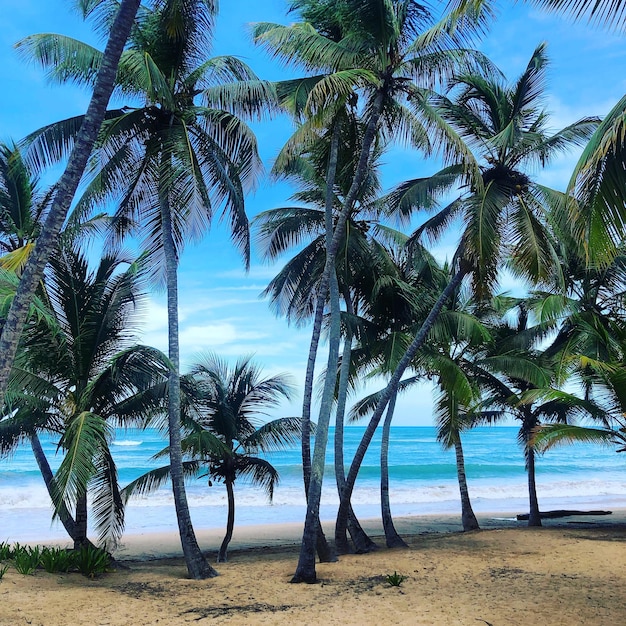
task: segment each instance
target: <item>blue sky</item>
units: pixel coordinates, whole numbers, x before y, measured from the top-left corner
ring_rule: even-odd
[[[264,264],[254,249],[250,273],[245,274],[239,257],[218,222],[203,242],[187,249],[180,266],[181,351],[183,363],[190,363],[199,351],[210,349],[227,358],[253,353],[268,373],[291,372],[301,388],[308,347],[310,329],[289,328],[283,320],[276,319],[259,295],[278,269]],[[626,38],[546,14],[527,4],[500,2],[496,21],[479,47],[513,80],[524,69],[536,45],[546,40],[551,61],[549,95],[545,105],[552,113],[554,130],[586,115],[604,115],[626,91]],[[18,139],[46,123],[85,112],[89,94],[73,86],[48,86],[42,71],[20,60],[12,45],[22,37],[39,32],[57,32],[96,42],[90,28],[72,10],[72,0],[3,0],[4,23],[0,33],[0,83],[3,87],[0,103],[0,140]],[[248,62],[260,77],[271,79],[283,78],[286,71],[251,44],[246,24],[258,21],[289,23],[284,0],[222,0],[212,54],[236,54]],[[392,148],[384,159],[383,180],[386,188],[404,179],[435,171],[436,165],[400,148]],[[426,386],[400,400],[396,413],[397,424],[431,424],[431,391]],[[267,168],[292,129],[288,120],[281,118],[255,125],[261,153]],[[166,314],[163,294],[152,293],[142,341],[166,349]],[[264,180],[247,202],[249,216],[287,203],[289,187]],[[572,153],[537,175],[542,182],[563,189],[577,156]],[[454,232],[437,249],[443,259],[455,246]],[[298,402],[283,411],[292,414],[298,413]]]

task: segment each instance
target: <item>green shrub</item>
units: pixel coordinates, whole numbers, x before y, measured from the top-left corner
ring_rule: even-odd
[[[88,545],[82,547],[74,553],[74,564],[77,570],[84,575],[91,578],[106,572],[110,564],[110,556],[106,550]]]
[[[0,581],[2,580],[4,575],[7,571],[9,569],[9,565],[7,564],[2,565],[4,566],[0,566]]]
[[[38,546],[33,547],[21,546],[18,544],[14,545],[12,558],[15,569],[21,574],[26,575],[30,575],[38,568],[40,564],[41,548]]]
[[[2,542],[0,545],[0,561],[4,561],[9,560],[13,557],[13,549],[10,544],[6,542]]]
[[[394,573],[386,576],[386,582],[391,586],[400,587],[402,583],[406,580],[406,576],[397,573],[395,570]]]
[[[75,557],[73,552],[66,549],[55,547],[44,547],[41,551],[40,560],[40,564],[46,572],[53,573],[62,572],[64,573],[70,571],[75,565]]]

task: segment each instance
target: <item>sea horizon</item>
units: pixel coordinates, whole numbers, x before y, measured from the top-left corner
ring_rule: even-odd
[[[427,426],[394,426],[391,431],[389,461],[391,508],[396,517],[444,514],[461,516],[454,450],[444,451],[436,439],[435,428]],[[562,509],[588,510],[626,508],[626,455],[615,453],[615,448],[589,444],[577,444],[551,450],[537,459],[537,487],[541,510]],[[478,427],[463,435],[466,468],[473,507],[477,513],[528,513],[528,491],[523,452],[517,441],[517,426]],[[0,542],[60,540],[68,537],[59,521],[51,522],[52,506],[29,446],[22,444],[10,458],[0,460]],[[280,479],[271,504],[262,490],[243,481],[235,483],[236,526],[304,521],[305,503],[302,482],[300,447],[266,455],[279,471]],[[168,443],[156,429],[117,429],[112,447],[122,487],[148,470],[163,464],[150,458]],[[131,498],[126,510],[125,535],[171,531],[177,528],[171,489],[168,484],[151,495]],[[224,485],[204,479],[187,481],[186,486],[192,520],[197,529],[225,528],[227,503]],[[380,517],[380,436],[378,432],[363,462],[352,500],[357,516],[369,519]],[[331,428],[320,513],[321,520],[333,520],[338,506],[334,475],[333,434]],[[349,463],[364,430],[363,426],[350,426],[345,429],[345,459]],[[46,435],[41,441],[54,471],[61,458],[55,454],[56,440]]]

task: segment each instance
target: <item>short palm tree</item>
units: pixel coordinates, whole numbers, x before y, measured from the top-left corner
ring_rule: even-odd
[[[109,447],[114,426],[135,426],[144,424],[154,411],[163,407],[163,398],[149,391],[167,379],[169,366],[164,356],[155,349],[134,344],[137,305],[141,300],[146,271],[138,264],[129,263],[122,255],[105,256],[92,272],[83,254],[66,249],[55,256],[46,275],[45,290],[41,299],[47,302],[54,324],[33,321],[24,337],[5,401],[5,417],[0,423],[0,435],[3,452],[8,452],[23,439],[29,439],[57,512],[78,547],[87,541],[87,493],[92,491],[95,528],[102,543],[115,544],[123,531],[124,513],[114,460]],[[52,476],[37,435],[44,431],[59,437],[58,447],[65,455],[56,474]]]
[[[542,526],[536,487],[536,451],[533,444],[535,431],[545,422],[569,424],[574,420],[587,416],[599,418],[605,415],[605,410],[591,399],[561,389],[566,382],[558,362],[548,351],[539,349],[537,345],[540,339],[545,336],[545,329],[538,325],[530,326],[527,305],[523,300],[512,300],[513,308],[497,323],[489,326],[494,340],[481,357],[468,365],[470,372],[483,390],[482,406],[488,410],[485,421],[493,422],[507,415],[513,416],[520,424],[518,440],[524,452],[529,487],[529,526]],[[511,314],[513,309],[517,309],[517,320]]]
[[[184,427],[186,434],[182,440],[183,453],[188,460],[184,461],[185,472],[189,475],[199,475],[223,482],[227,490],[228,510],[226,534],[218,552],[218,562],[226,562],[227,549],[233,534],[235,518],[235,504],[234,485],[237,479],[244,477],[265,489],[271,501],[279,476],[277,470],[265,459],[256,455],[299,443],[301,424],[300,418],[280,418],[265,423],[266,411],[276,407],[281,401],[292,397],[293,388],[287,376],[283,375],[262,378],[260,368],[247,357],[241,358],[233,368],[215,355],[209,354],[192,366],[191,373],[181,378],[185,395]],[[148,472],[125,488],[125,496],[129,497],[134,493],[146,493],[156,488],[170,477],[170,466]],[[165,449],[158,457],[169,453]]]

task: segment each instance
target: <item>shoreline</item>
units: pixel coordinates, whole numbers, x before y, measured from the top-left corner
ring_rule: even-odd
[[[233,553],[260,549],[285,549],[299,546],[302,536],[303,524],[294,522],[269,524],[235,526],[228,552]],[[118,561],[153,561],[161,559],[177,559],[183,556],[178,531],[150,531],[125,534],[113,554]],[[429,514],[416,516],[404,516],[393,519],[396,529],[401,536],[412,538],[425,535],[463,534],[460,515],[444,514]],[[610,515],[569,516],[542,520],[543,528],[597,528],[617,526],[626,526],[626,508],[615,508]],[[528,528],[527,521],[517,521],[514,511],[476,513],[481,530],[523,529]],[[195,533],[202,551],[213,561],[226,529],[210,528],[196,528]],[[386,547],[381,519],[369,518],[360,521],[364,529],[381,548]],[[28,541],[26,545],[44,545],[71,546],[71,540],[51,539],[38,542]],[[323,521],[322,526],[327,538],[332,541],[335,521]]]
[[[301,545],[303,523],[277,523],[235,527],[228,551],[232,553],[263,548],[282,548]],[[149,532],[124,536],[114,554],[118,560],[136,561],[183,557],[178,532]],[[460,515],[436,514],[394,518],[394,524],[399,534],[411,538],[422,535],[463,533]],[[543,528],[559,528],[619,526],[626,526],[626,508],[613,509],[611,515],[572,516],[542,520]],[[516,513],[506,512],[477,513],[481,530],[513,529],[528,529],[527,522],[516,520]],[[196,529],[196,536],[202,550],[210,556],[216,553],[224,535],[224,529]],[[381,548],[385,547],[383,526],[380,519],[369,518],[360,521],[363,528]],[[329,541],[333,540],[334,521],[322,521],[322,527]]]

